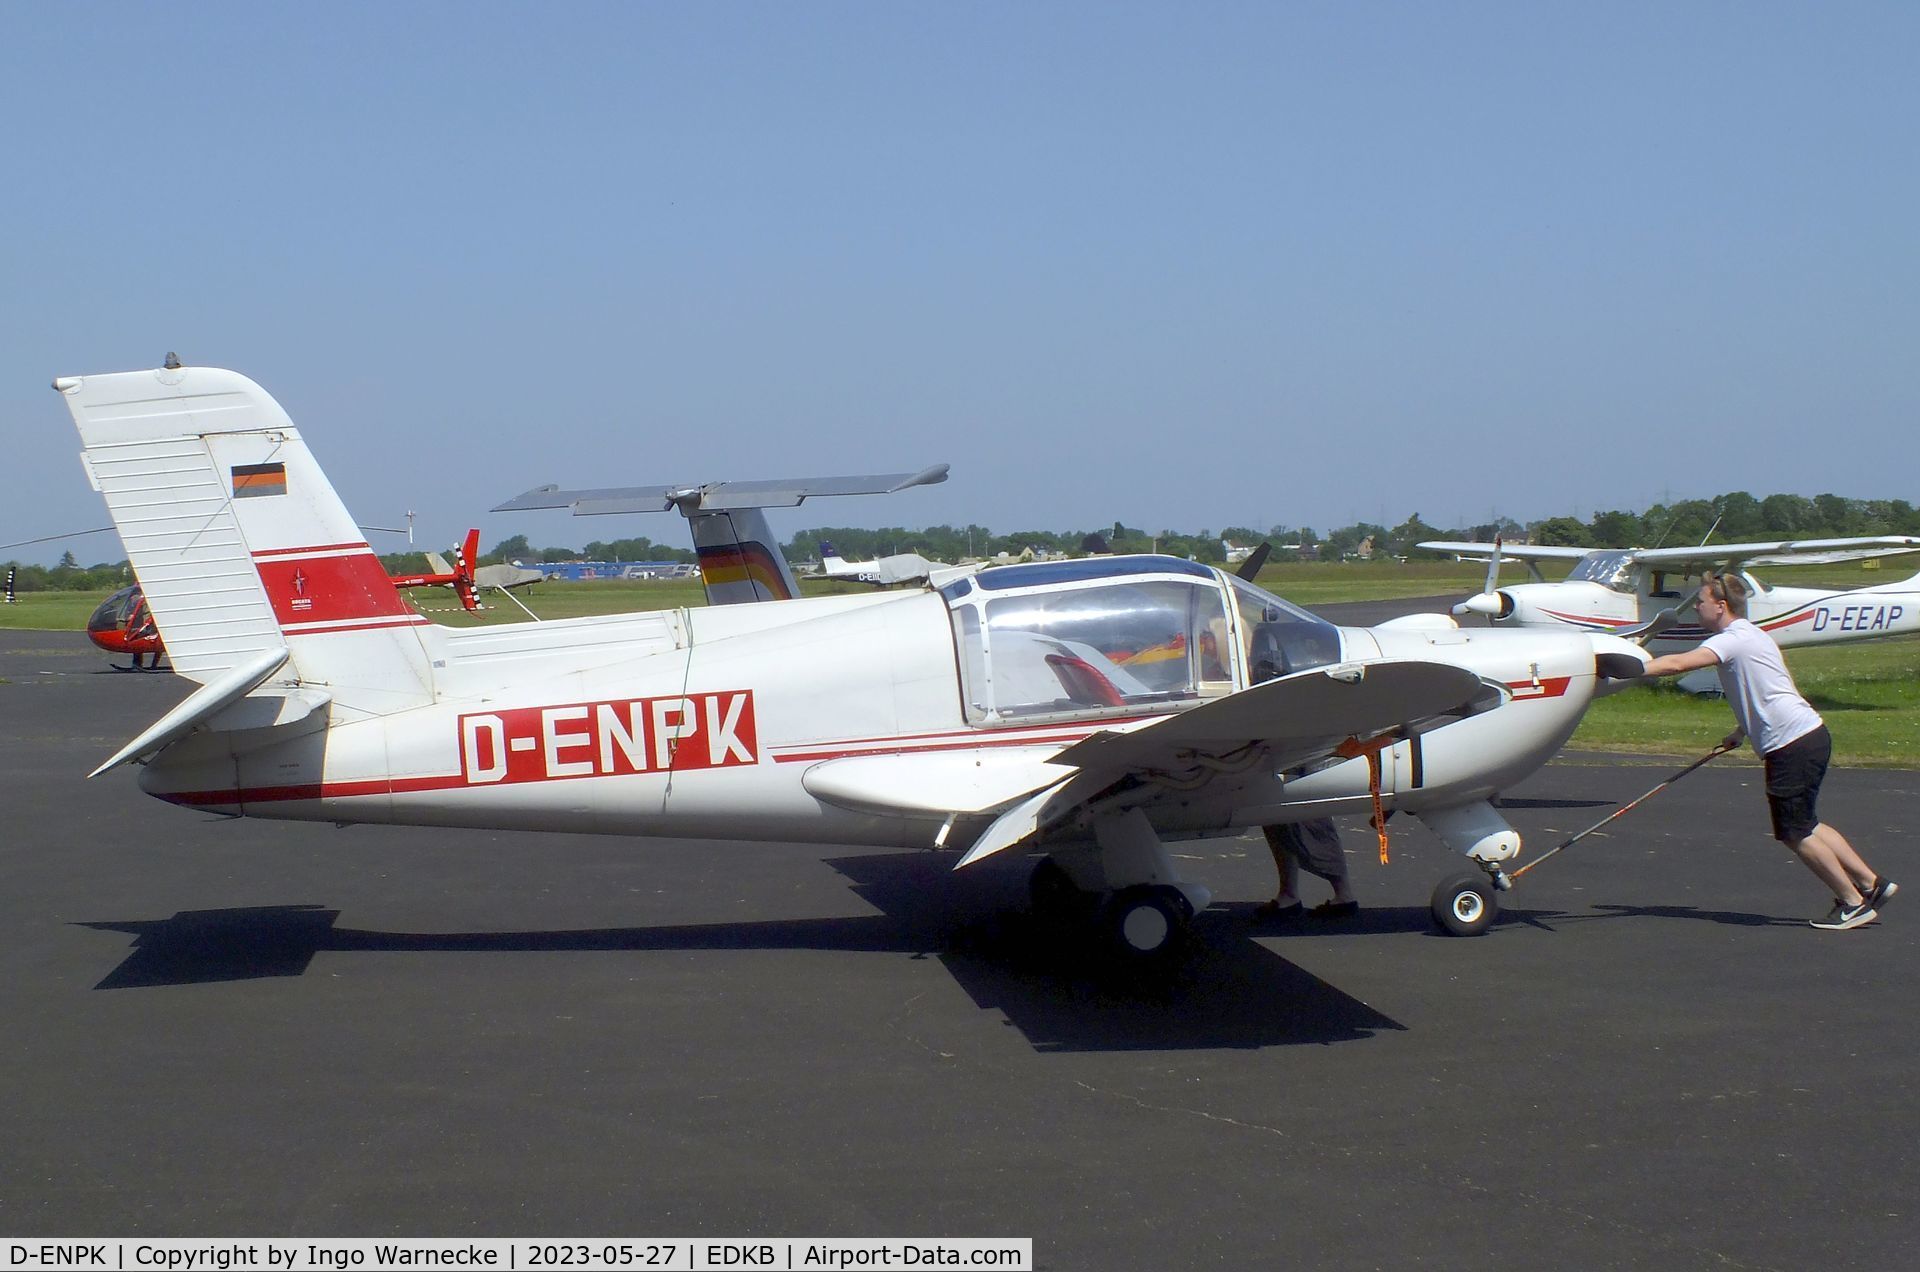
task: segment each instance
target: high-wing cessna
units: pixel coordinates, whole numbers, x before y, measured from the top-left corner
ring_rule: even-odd
[[[1863,640],[1920,631],[1920,575],[1850,591],[1769,585],[1752,574],[1747,567],[1838,562],[1920,552],[1920,537],[1882,536],[1623,550],[1445,541],[1423,542],[1418,547],[1490,562],[1484,590],[1453,607],[1454,615],[1484,614],[1494,625],[1633,634],[1669,610],[1677,621],[1661,628],[1648,644],[1654,654],[1694,649],[1709,633],[1689,616],[1695,577],[1709,568],[1738,569],[1749,588],[1749,618],[1783,647]],[[1501,557],[1525,561],[1537,581],[1500,587],[1496,575]],[[1545,582],[1536,563],[1545,559],[1576,562],[1564,582]]]
[[[1475,864],[1435,890],[1435,916],[1452,932],[1482,931],[1520,838],[1488,801],[1555,753],[1608,680],[1638,675],[1645,653],[1604,634],[1464,631],[1443,615],[1372,629],[1335,627],[1228,573],[1173,557],[1133,556],[977,568],[908,590],[465,629],[443,628],[405,606],[282,408],[245,376],[217,369],[166,368],[55,380],[80,432],[87,474],[106,500],[178,671],[201,687],[94,771],[140,762],[143,790],[184,807],[270,818],[947,848],[963,868],[1008,850],[1048,850],[1032,877],[1036,906],[1086,917],[1120,955],[1145,961],[1169,952],[1210,891],[1179,875],[1164,842],[1338,813],[1406,810]]]

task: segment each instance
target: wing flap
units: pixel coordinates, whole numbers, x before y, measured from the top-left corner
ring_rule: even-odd
[[[802,778],[803,787],[817,799],[852,811],[903,816],[920,815],[979,814],[994,810],[1044,787],[1052,787],[1072,775],[1072,770],[1051,762],[1057,749],[1051,745],[990,750],[973,749],[950,751],[853,756],[824,761],[809,768]]]

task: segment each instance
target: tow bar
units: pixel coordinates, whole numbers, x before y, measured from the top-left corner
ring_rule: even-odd
[[[1432,901],[1432,915],[1444,930],[1455,935],[1475,935],[1490,927],[1498,911],[1495,893],[1510,890],[1520,877],[1544,861],[1627,814],[1663,790],[1723,754],[1736,748],[1723,743],[1612,813],[1509,873],[1497,864],[1484,865],[1482,874],[1465,872],[1447,879],[1435,891]]]

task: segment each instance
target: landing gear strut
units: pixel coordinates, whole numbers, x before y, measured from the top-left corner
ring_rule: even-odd
[[[1121,966],[1139,971],[1171,964],[1189,950],[1192,918],[1211,901],[1205,887],[1180,880],[1171,860],[1144,814],[1137,809],[1098,818],[1093,825],[1093,845],[1068,846],[1066,864],[1049,856],[1037,864],[1028,883],[1035,917],[1049,925],[1072,924],[1094,938],[1098,947]]]

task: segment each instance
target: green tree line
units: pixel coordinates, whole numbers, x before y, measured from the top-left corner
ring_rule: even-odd
[[[1086,530],[1025,530],[1001,534],[979,525],[902,528],[815,527],[800,531],[780,546],[790,561],[818,560],[822,538],[848,561],[912,552],[940,562],[1045,552],[1084,553],[1095,540],[1114,553],[1160,552],[1216,564],[1225,561],[1224,539],[1248,548],[1265,540],[1309,559],[1342,560],[1357,554],[1370,543],[1374,559],[1438,556],[1413,547],[1420,541],[1439,539],[1491,540],[1497,533],[1514,542],[1618,548],[1687,545],[1714,542],[1920,534],[1920,510],[1907,500],[1861,500],[1832,495],[1752,494],[1738,490],[1712,498],[1657,504],[1642,512],[1605,509],[1588,520],[1559,515],[1527,524],[1506,520],[1448,531],[1426,524],[1417,511],[1393,528],[1362,522],[1320,535],[1312,527],[1273,526],[1151,532],[1119,522]],[[686,547],[657,543],[645,537],[590,542],[581,547],[533,547],[523,533],[497,542],[479,562],[646,561],[692,562],[696,555]],[[126,561],[81,566],[70,551],[53,567],[14,564],[16,591],[109,590],[132,581]],[[381,556],[390,573],[423,572],[429,568],[423,552]]]

